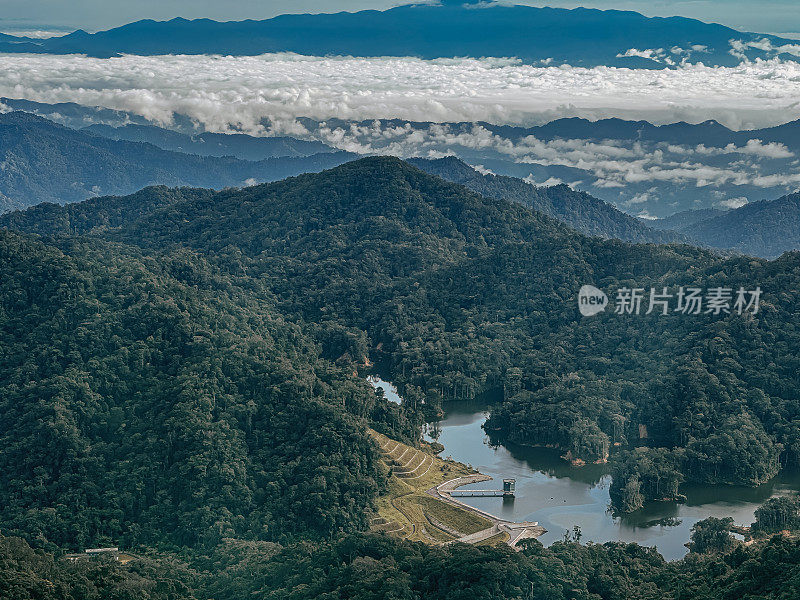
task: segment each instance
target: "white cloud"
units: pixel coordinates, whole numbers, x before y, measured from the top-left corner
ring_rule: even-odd
[[[1,31],[0,32],[1,33],[18,37],[25,37],[35,39],[45,39],[65,35],[68,31],[58,30],[26,29],[11,30],[6,29]]]
[[[486,169],[483,165],[477,164],[479,165],[472,165],[472,168],[479,173],[485,175],[494,175],[495,173],[491,170],[487,168]]]
[[[732,198],[721,201],[717,203],[718,206],[730,209],[735,209],[740,208],[748,203],[748,199],[744,197],[739,197],[737,198]]]
[[[561,179],[554,177],[549,178],[543,182],[537,182],[533,174],[529,174],[529,175],[522,179],[529,184],[538,187],[552,187],[564,184],[564,183]]]
[[[639,50],[635,48],[631,48],[622,53],[616,55],[617,58],[628,57],[636,57],[659,61],[663,58],[664,52],[663,48],[653,49]]]
[[[737,148],[731,144],[726,146],[725,150],[742,154],[747,154],[766,158],[779,159],[791,158],[795,155],[783,144],[775,142],[764,144],[760,139],[752,139],[747,142],[745,146]]]
[[[513,59],[451,59],[307,57],[285,53],[251,57],[185,56],[90,58],[82,56],[0,55],[0,95],[49,102],[75,102],[130,111],[167,124],[175,112],[187,114],[212,131],[240,130],[263,135],[263,119],[272,119],[275,132],[293,133],[299,129],[295,117],[304,116],[319,120],[337,118],[357,120],[391,118],[421,121],[484,121],[500,124],[535,124],[570,115],[594,119],[612,116],[662,123],[684,120],[695,122],[713,118],[733,128],[775,125],[800,117],[800,63],[762,60],[725,69],[686,64],[670,70],[637,70],[606,67],[532,66]]]
[[[626,201],[626,205],[633,205],[647,203],[650,199],[650,193],[645,192],[638,194]]]
[[[748,47],[777,55],[782,53],[789,54],[796,56],[800,56],[800,44],[787,44],[776,46],[767,38],[762,38],[754,41],[745,42],[741,41],[731,42],[732,47],[739,52],[741,52]]]

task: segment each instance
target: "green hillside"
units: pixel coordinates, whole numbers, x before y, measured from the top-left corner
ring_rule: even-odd
[[[725,260],[690,246],[634,245],[583,237],[551,219],[505,200],[489,200],[389,157],[355,161],[323,173],[171,203],[122,226],[101,232],[105,238],[147,249],[181,248],[200,253],[257,297],[275,297],[276,307],[289,319],[364,332],[370,354],[410,398],[425,399],[424,411],[433,416],[442,401],[474,398],[483,392],[503,393],[504,401],[494,409],[488,426],[496,436],[520,443],[556,445],[582,461],[604,460],[611,445],[662,448],[668,455],[661,466],[680,480],[757,486],[786,465],[799,464],[797,359],[790,348],[799,347],[796,304],[799,255],[790,254],[773,263],[742,258]],[[616,315],[610,311],[588,320],[577,312],[576,293],[585,282],[611,290],[622,287],[759,286],[765,291],[759,315]],[[624,462],[616,482],[639,484],[637,460]],[[35,213],[16,216],[16,228],[43,232]],[[626,500],[618,489],[619,508],[633,509],[649,498],[646,492]]]
[[[279,540],[297,537],[324,538],[342,530],[363,528],[383,477],[375,448],[359,419],[370,416],[376,400],[359,378],[321,358],[318,347],[297,325],[285,322],[267,299],[245,294],[205,260],[187,251],[148,256],[104,242],[63,239],[52,245],[0,230],[0,328],[2,332],[0,452],[0,528],[52,549],[140,544],[213,545],[226,537]]]
[[[587,237],[514,201],[489,199],[391,158],[368,158],[323,172],[241,190],[145,189],[131,196],[100,198],[70,206],[48,205],[2,216],[0,236],[0,381],[0,506],[0,598],[271,599],[365,598],[656,599],[788,598],[796,588],[800,551],[792,536],[744,544],[707,535],[717,524],[708,522],[696,529],[692,555],[674,564],[634,544],[579,545],[579,533],[544,550],[535,540],[520,554],[507,548],[433,547],[364,533],[386,480],[369,427],[413,444],[423,418],[437,414],[441,402],[467,400],[486,392],[500,398],[487,425],[492,436],[525,444],[553,444],[582,460],[603,460],[612,444],[613,498],[618,511],[634,510],[647,500],[671,494],[681,481],[755,485],[800,461],[799,331],[800,255],[790,252],[777,261],[721,257],[690,246],[635,245]],[[589,282],[612,294],[621,287],[762,287],[759,313],[579,316],[576,295]],[[357,372],[369,359],[397,384],[407,401],[401,409],[376,397]],[[66,562],[62,552],[117,545],[133,553],[129,565],[100,558]]]
[[[536,187],[519,178],[490,174],[481,174],[455,157],[447,157],[439,160],[411,159],[410,163],[429,173],[459,184],[487,197],[515,201],[567,224],[585,235],[619,239],[623,241],[645,243],[663,243],[690,242],[688,238],[676,232],[655,230],[647,226],[643,221],[622,212],[610,204],[583,192],[575,191],[565,184],[549,187]]]

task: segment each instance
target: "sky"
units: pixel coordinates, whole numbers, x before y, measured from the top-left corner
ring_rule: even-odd
[[[180,16],[187,18],[207,17],[219,20],[263,19],[286,13],[354,11],[368,9],[385,9],[405,2],[393,0],[225,0],[138,0],[134,2],[115,0],[0,0],[0,31],[60,31],[81,28],[91,31],[101,30],[144,18],[162,20]],[[559,0],[538,1],[534,0],[517,0],[516,3],[537,6],[554,6],[570,8],[580,6],[634,10],[652,16],[686,16],[712,22],[719,22],[738,29],[768,33],[795,34],[800,31],[800,3],[795,0],[585,0],[578,2]]]

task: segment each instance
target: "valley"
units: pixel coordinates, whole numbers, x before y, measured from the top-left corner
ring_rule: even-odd
[[[800,8],[782,0],[643,3],[605,0],[587,8],[576,2],[328,0],[138,3],[29,0],[4,4],[0,26],[0,600],[793,600],[800,597],[800,190]]]

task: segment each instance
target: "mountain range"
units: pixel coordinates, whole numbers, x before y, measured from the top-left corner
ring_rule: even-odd
[[[0,177],[0,210],[6,211],[46,202],[64,204],[99,196],[128,194],[148,186],[225,188],[276,180],[305,172],[315,172],[356,159],[357,155],[339,151],[318,142],[284,137],[259,137],[206,133],[191,135],[150,125],[132,124],[116,127],[98,123],[76,131],[29,113],[15,111],[0,115],[0,157],[3,167]],[[410,159],[411,163],[425,171],[464,186],[487,197],[514,201],[554,218],[587,235],[633,242],[666,243],[692,243],[712,248],[771,258],[800,247],[800,214],[794,194],[776,200],[756,202],[731,211],[711,210],[682,212],[663,220],[645,221],[626,214],[609,203],[566,185],[537,186],[518,178],[482,172],[453,156],[440,159]]]
[[[149,125],[132,124],[116,127],[100,124],[85,127],[86,132],[110,139],[149,143],[165,150],[205,156],[224,157],[232,156],[243,160],[260,161],[268,158],[289,157],[303,157],[337,151],[321,142],[301,140],[285,136],[271,137],[258,137],[242,134],[225,134],[206,132],[190,135],[171,130]]]
[[[564,182],[610,203],[628,214],[658,219],[689,210],[732,208],[750,201],[771,200],[797,191],[797,165],[800,152],[800,121],[769,128],[733,130],[713,120],[695,124],[681,122],[658,126],[645,121],[561,119],[535,127],[500,126],[487,123],[436,123],[389,119],[370,121],[331,119],[324,121],[302,118],[297,120],[305,140],[327,144],[316,148],[329,151],[328,145],[358,149],[358,153],[391,154],[408,157],[452,154],[489,172],[521,178],[541,186]],[[204,131],[201,125],[184,115],[173,114],[169,124],[158,125],[132,113],[70,103],[50,104],[4,98],[1,104],[9,109],[31,112],[75,129],[87,128],[106,137],[145,140],[166,149],[185,149],[198,154],[227,154],[248,159],[275,153],[296,153],[301,144],[293,141],[288,148],[277,142],[236,132],[229,138]],[[267,136],[287,140],[281,129],[265,119],[260,125]],[[302,144],[300,153],[316,147]],[[203,140],[209,136],[216,140],[210,145]]]
[[[764,128],[733,130],[715,120],[709,120],[699,123],[678,122],[661,125],[656,125],[646,121],[633,121],[616,118],[601,119],[594,121],[574,117],[557,119],[543,125],[528,127],[506,126],[487,123],[479,123],[483,127],[506,138],[516,141],[530,135],[544,141],[562,139],[607,140],[626,141],[631,140],[723,148],[729,144],[740,146],[755,138],[766,143],[774,142],[783,144],[791,149],[800,150],[800,119],[776,126]]]
[[[461,57],[516,57],[528,63],[619,66],[641,68],[662,68],[686,62],[728,66],[739,64],[743,59],[770,58],[777,55],[792,59],[793,55],[781,52],[781,47],[793,42],[774,36],[736,31],[728,27],[680,17],[650,18],[634,12],[612,10],[543,8],[460,0],[456,2],[399,6],[385,11],[368,10],[353,13],[285,15],[262,21],[220,22],[205,19],[189,20],[178,18],[165,22],[145,20],[93,34],[80,29],[67,35],[41,40],[9,36],[0,37],[0,51],[61,54],[82,53],[103,58],[118,55],[201,54],[252,55],[275,52],[293,52],[306,55],[391,56],[415,56],[427,59]]]
[[[692,222],[688,222],[675,228],[688,237],[710,247],[723,248],[749,255],[770,258],[776,258],[788,250],[800,250],[800,194],[791,194],[772,201],[761,201],[750,203],[737,209]]]
[[[256,182],[272,181],[308,171],[316,171],[352,160],[354,155],[342,152],[324,152],[308,156],[290,156],[253,161],[225,156],[203,156],[165,150],[151,144],[110,139],[65,127],[29,113],[15,111],[0,115],[0,160],[3,164],[0,179],[0,211],[29,206],[43,202],[67,203],[101,195],[130,193],[149,185],[222,187],[247,185]],[[233,136],[229,143],[240,147],[247,146],[246,154],[273,144],[268,140],[246,145]],[[226,146],[216,141],[215,151]],[[278,145],[285,146],[288,142],[279,140]]]
[[[454,156],[440,159],[409,159],[409,163],[429,173],[462,185],[483,196],[517,202],[562,222],[587,235],[618,239],[631,242],[647,242],[656,243],[689,242],[690,238],[674,232],[654,230],[639,219],[621,212],[612,205],[583,192],[576,191],[564,184],[545,187],[536,186],[517,178],[479,172]]]
[[[353,159],[354,155],[334,150],[320,143],[293,139],[205,133],[193,136],[149,125],[131,124],[119,127],[97,124],[78,131],[60,126],[32,114],[16,111],[0,116],[0,147],[7,164],[14,164],[0,178],[0,190],[5,196],[5,210],[46,202],[68,203],[94,196],[129,193],[147,185],[211,187],[215,188],[242,185],[248,177],[260,181],[269,181],[305,171],[317,171]],[[679,234],[653,230],[639,220],[623,213],[609,204],[563,185],[549,188],[536,187],[519,179],[481,174],[463,161],[450,157],[439,160],[416,159],[411,162],[424,170],[460,184],[489,197],[518,202],[563,222],[586,234],[629,241],[662,243],[689,240]],[[75,176],[82,175],[83,185],[76,185]]]

